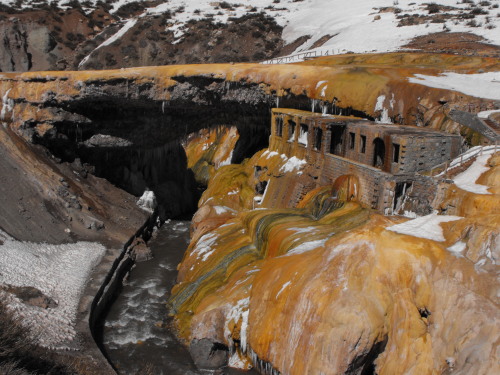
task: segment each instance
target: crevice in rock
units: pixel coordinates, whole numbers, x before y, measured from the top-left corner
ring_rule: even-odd
[[[374,344],[370,350],[366,353],[360,355],[355,358],[350,364],[345,374],[352,375],[376,375],[376,368],[375,361],[381,353],[383,353],[387,344],[388,339],[387,335],[384,339]]]
[[[419,308],[419,313],[422,318],[428,318],[431,314],[431,312],[425,307],[421,308]]]

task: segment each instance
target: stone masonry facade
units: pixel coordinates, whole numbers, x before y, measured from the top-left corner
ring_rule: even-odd
[[[423,175],[436,165],[447,161],[460,154],[461,136],[423,129],[418,127],[376,123],[359,118],[324,115],[305,111],[278,108],[273,110],[271,135],[269,149],[283,154],[290,158],[294,156],[306,161],[311,170],[316,170],[315,183],[300,184],[309,188],[332,183],[339,177],[345,175],[355,175],[360,183],[356,198],[364,205],[385,214],[403,214],[405,210],[427,215],[432,210],[431,206],[436,192],[437,183],[433,178]],[[294,194],[294,201],[306,193]],[[292,206],[298,202],[288,202]]]

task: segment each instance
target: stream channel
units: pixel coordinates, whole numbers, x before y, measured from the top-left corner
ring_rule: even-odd
[[[146,374],[163,375],[192,375],[211,374],[215,372],[197,370],[188,351],[177,339],[168,326],[167,310],[165,304],[176,281],[177,273],[176,268],[189,244],[189,233],[190,221],[169,220],[158,231],[149,244],[153,254],[153,259],[139,263],[131,270],[120,294],[112,306],[106,318],[103,335],[103,344],[108,358],[120,375]],[[231,369],[226,369],[216,374],[258,374],[254,371],[246,372]]]

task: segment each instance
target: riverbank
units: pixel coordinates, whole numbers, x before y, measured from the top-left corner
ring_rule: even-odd
[[[54,311],[59,307],[64,310],[60,320],[61,332],[52,326],[51,338],[44,347],[61,349],[53,351],[63,362],[93,374],[107,374],[115,373],[94,342],[89,324],[94,298],[107,278],[117,259],[127,246],[129,241],[148,220],[150,214],[136,206],[137,198],[117,188],[107,181],[85,172],[85,167],[77,160],[72,163],[62,163],[39,146],[30,145],[4,126],[0,126],[0,229],[4,234],[0,242],[0,246],[9,245],[12,250],[10,258],[4,251],[0,266],[3,276],[0,285],[3,293],[18,306],[15,312],[30,330],[29,320],[25,320],[19,313],[28,310],[50,321],[55,316]],[[40,296],[42,302],[36,306],[23,300],[28,289]],[[34,259],[40,265],[37,279],[32,274]],[[36,334],[45,339],[49,337],[43,330]],[[66,286],[75,278],[72,291]],[[72,308],[68,310],[68,304],[64,301],[71,301]],[[71,272],[72,267],[78,272]],[[110,292],[109,286],[105,294]]]

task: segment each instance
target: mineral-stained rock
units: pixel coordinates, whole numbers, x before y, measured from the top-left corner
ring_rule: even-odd
[[[498,255],[500,219],[498,213],[498,157],[490,158],[490,169],[477,181],[490,187],[490,194],[481,195],[461,190],[449,180],[440,181],[440,200],[434,206],[440,213],[459,217],[431,228],[443,236],[422,238],[417,231],[401,234],[387,228],[408,219],[380,216],[356,202],[356,182],[360,177],[347,175],[318,187],[321,166],[300,161],[291,164],[283,154],[263,150],[238,165],[222,165],[217,171],[210,169],[216,158],[206,158],[200,174],[211,178],[193,221],[192,241],[179,268],[178,284],[174,288],[170,302],[181,337],[204,362],[222,344],[268,373],[272,368],[284,374],[329,374],[352,373],[405,374],[435,374],[453,370],[459,373],[500,373],[498,359],[499,315]],[[437,55],[395,53],[360,56],[335,56],[294,65],[267,66],[254,64],[169,66],[98,72],[65,72],[4,74],[0,77],[1,117],[7,127],[0,129],[2,140],[17,159],[29,160],[27,173],[16,174],[24,182],[33,177],[45,190],[43,197],[56,197],[48,207],[58,213],[68,197],[94,208],[89,212],[70,207],[73,233],[88,213],[103,221],[111,205],[102,204],[88,187],[100,182],[91,176],[82,182],[67,178],[68,187],[59,182],[62,165],[38,166],[31,152],[11,151],[24,145],[20,140],[13,148],[10,128],[31,140],[40,140],[64,153],[66,145],[78,145],[82,138],[128,130],[131,139],[151,148],[138,165],[151,165],[154,154],[167,155],[160,145],[212,125],[225,125],[226,118],[212,119],[223,108],[231,109],[232,120],[254,112],[264,113],[259,121],[269,115],[269,105],[312,106],[318,101],[332,111],[375,117],[381,115],[379,102],[392,120],[457,133],[465,129],[448,116],[449,108],[483,110],[492,109],[499,104],[451,90],[433,89],[407,80],[414,74],[436,75],[449,70],[471,73],[499,71],[498,59]],[[188,129],[174,120],[187,112],[202,118]],[[147,186],[140,173],[130,169],[126,177],[139,182],[137,195]],[[127,115],[149,113],[146,131]],[[119,224],[107,218],[105,231],[86,231],[98,238]],[[483,142],[479,135],[465,131],[470,144]],[[201,160],[198,148],[186,146],[196,163]],[[183,202],[172,199],[166,188],[164,200],[180,206]],[[57,121],[51,121],[57,107],[65,110]],[[107,118],[101,116],[119,105],[123,108]],[[2,226],[11,225],[9,221],[0,216]],[[61,155],[72,162],[75,154]],[[5,201],[11,213],[15,204]],[[217,355],[217,365],[225,362]]]
[[[226,166],[216,172],[200,202],[201,206],[194,220],[192,242],[179,268],[179,276],[170,301],[181,337],[187,341],[207,339],[211,342],[221,342],[240,355],[247,357],[260,372],[269,373],[273,369],[283,374],[337,374],[350,373],[404,374],[469,373],[493,374],[499,372],[498,349],[500,315],[497,280],[500,218],[498,214],[498,155],[489,159],[489,170],[476,182],[488,185],[492,194],[478,195],[450,185],[441,199],[452,219],[431,229],[443,234],[441,239],[415,229],[409,234],[397,233],[387,228],[408,219],[376,215],[345,198],[353,196],[349,179],[310,191],[295,208],[272,208],[272,201],[264,199],[266,209],[248,211],[256,194],[254,187],[257,181],[273,176],[289,183],[300,180],[300,176],[288,176],[280,171],[284,162],[280,156],[262,152],[239,166]],[[220,206],[231,207],[235,212],[224,221],[214,208]],[[277,198],[283,185],[276,183],[267,193]],[[341,201],[324,209],[328,197],[335,196]],[[248,191],[248,197],[240,194],[236,200],[228,191]],[[251,173],[257,165],[263,173]]]

